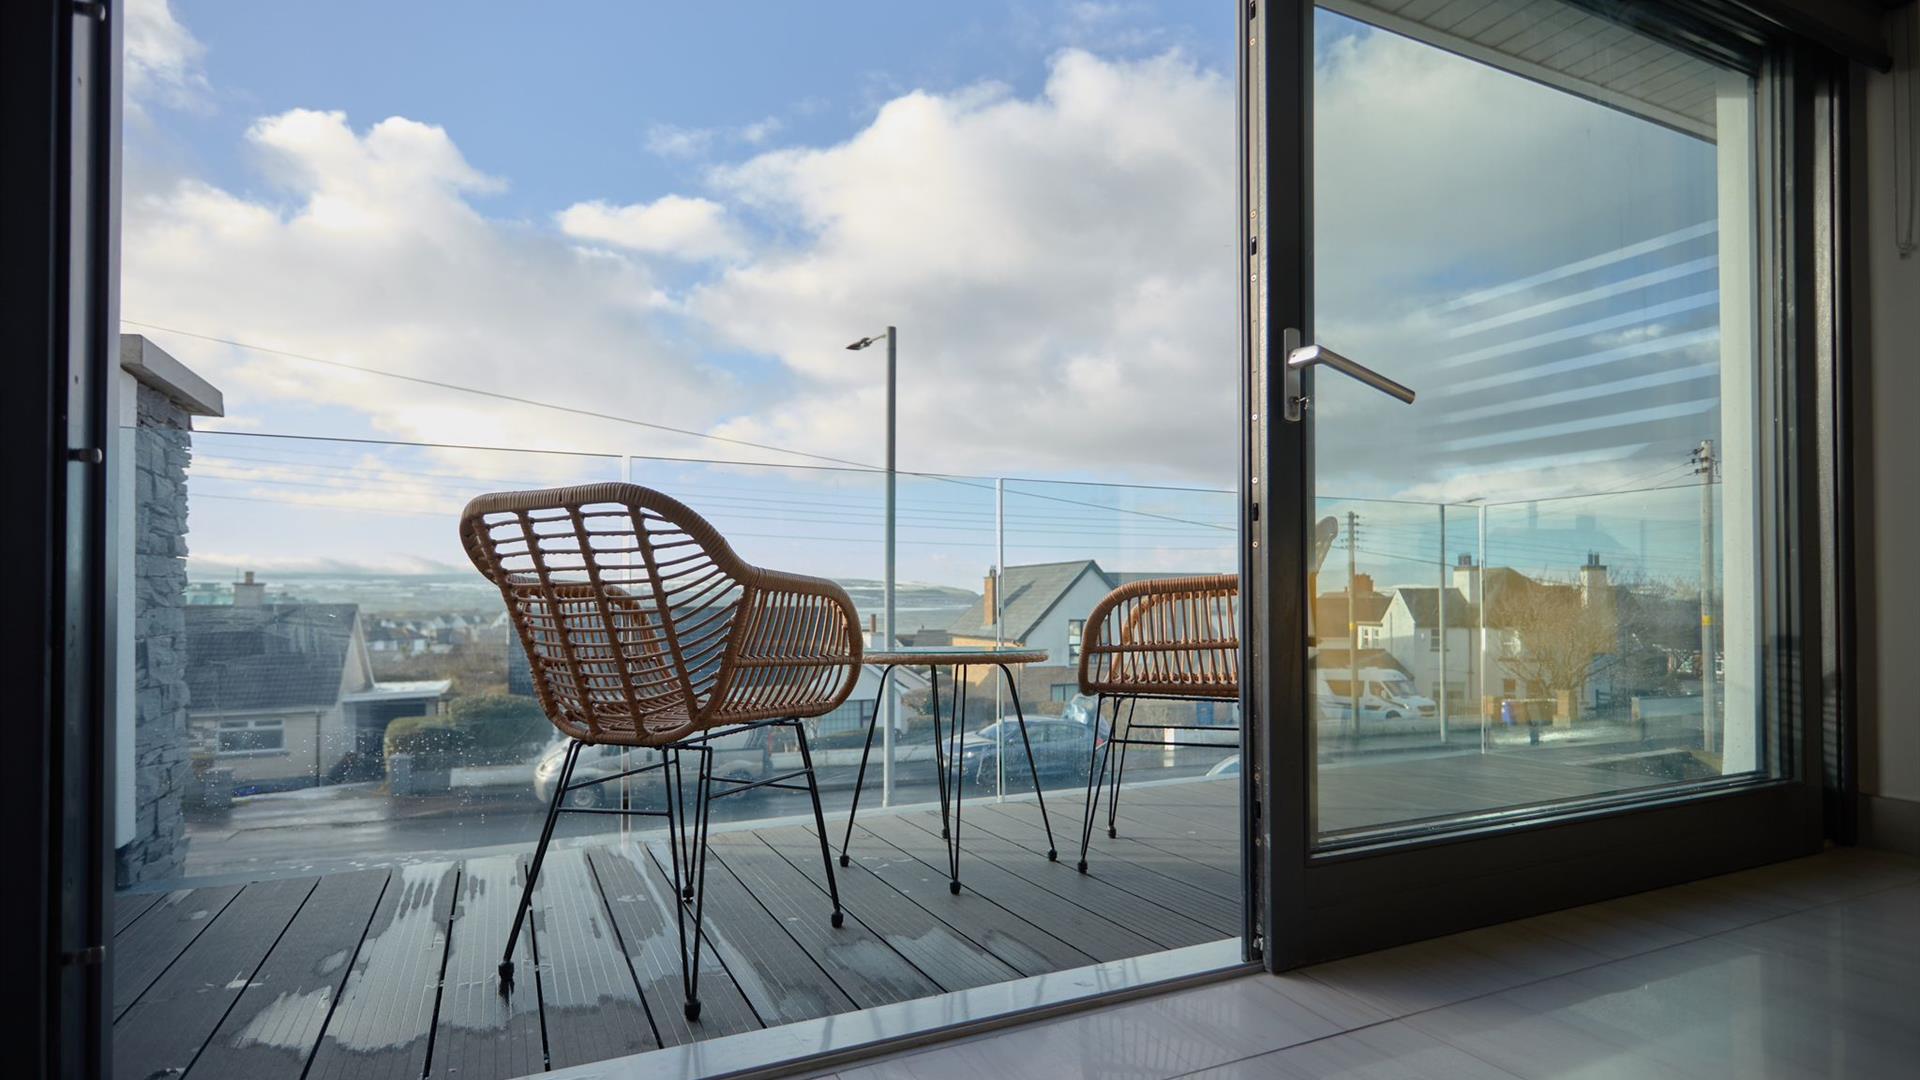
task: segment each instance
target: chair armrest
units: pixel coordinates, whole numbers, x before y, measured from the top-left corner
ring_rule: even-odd
[[[1239,671],[1238,605],[1239,585],[1237,575],[1208,575],[1144,580],[1125,585],[1108,594],[1090,613],[1081,651],[1078,674],[1081,692],[1180,696],[1233,697],[1238,695]]]
[[[743,708],[768,715],[808,717],[821,715],[839,706],[853,691],[864,651],[857,612],[845,589],[830,580],[757,568],[749,581],[740,616],[742,622],[736,642],[725,662],[732,669],[721,678],[728,711]]]

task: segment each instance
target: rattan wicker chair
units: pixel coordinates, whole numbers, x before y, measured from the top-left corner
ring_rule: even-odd
[[[499,587],[527,658],[537,696],[552,724],[570,740],[499,970],[503,994],[512,986],[514,948],[560,812],[665,816],[680,938],[686,1016],[697,1020],[707,830],[711,800],[758,787],[781,787],[810,793],[835,927],[844,923],[803,719],[825,715],[845,701],[857,679],[863,649],[855,610],[845,591],[830,581],[755,568],[743,561],[705,520],[677,500],[633,484],[607,484],[483,495],[469,503],[461,518],[460,537],[473,564]],[[712,740],[756,726],[789,725],[797,735],[801,769],[752,781],[714,775]],[[656,770],[663,786],[665,810],[576,808],[562,804],[568,792]],[[574,784],[571,779],[583,746],[606,744],[659,751],[649,765]],[[681,766],[688,755],[696,759],[691,778]]]
[[[1154,746],[1221,746],[1225,744],[1165,738],[1165,731],[1204,731],[1218,734],[1239,733],[1238,725],[1134,724],[1133,708],[1140,699],[1187,701],[1238,701],[1240,684],[1238,612],[1239,584],[1235,574],[1145,579],[1117,588],[1095,605],[1087,620],[1078,672],[1080,692],[1097,698],[1078,871],[1087,872],[1087,855],[1102,787],[1112,772],[1107,811],[1107,835],[1117,837],[1117,806],[1128,746],[1135,744]],[[1106,740],[1098,737],[1107,701],[1113,702]],[[1128,723],[1122,732],[1121,704],[1128,706]],[[1156,738],[1136,737],[1143,729],[1161,734]]]

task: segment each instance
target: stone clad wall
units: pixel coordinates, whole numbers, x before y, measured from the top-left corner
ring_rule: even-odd
[[[148,385],[138,386],[134,542],[135,625],[136,823],[134,838],[118,851],[120,885],[179,877],[184,869],[186,846],[183,797],[192,780],[188,741],[184,600],[186,587],[187,469],[191,448],[190,416],[186,408]]]

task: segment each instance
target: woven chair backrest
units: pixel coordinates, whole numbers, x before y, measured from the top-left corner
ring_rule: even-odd
[[[484,495],[472,500],[461,517],[461,539],[473,564],[499,587],[527,658],[537,696],[557,729],[584,740],[660,745],[702,728],[709,706],[724,694],[748,580],[756,573],[699,514],[669,496],[634,484],[602,484]]]

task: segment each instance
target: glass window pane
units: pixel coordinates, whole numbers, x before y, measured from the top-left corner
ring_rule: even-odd
[[[1759,697],[1759,457],[1770,421],[1760,413],[1754,333],[1754,81],[1558,0],[1501,4],[1500,19],[1461,17],[1455,6],[1357,3],[1315,14],[1315,340],[1416,388],[1411,407],[1322,368],[1313,389],[1316,516],[1334,541],[1314,576],[1313,726],[1317,748],[1316,817],[1323,842],[1429,827],[1487,812],[1539,810],[1710,779],[1769,773]]]

